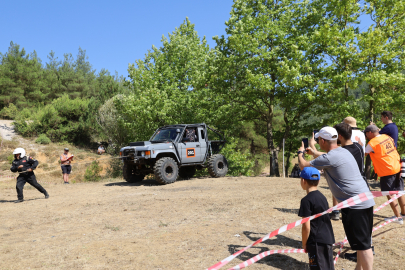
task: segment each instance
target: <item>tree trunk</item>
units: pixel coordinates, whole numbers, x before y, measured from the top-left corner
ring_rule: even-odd
[[[290,166],[291,162],[290,164],[290,158],[292,151],[292,145],[294,144],[290,143],[287,151],[285,152],[287,153],[286,158],[286,162],[284,170],[285,170],[285,174],[288,178],[289,173],[288,170]]]
[[[373,118],[374,112],[374,99],[375,88],[372,86],[370,86],[370,97],[371,97],[369,105],[369,118],[371,122],[374,122]],[[367,180],[371,179],[371,159],[369,155],[367,155],[366,159],[365,168],[366,178]]]
[[[276,177],[280,177],[279,167],[278,158],[279,151],[278,148],[275,148],[273,151],[273,162],[274,174]]]
[[[274,109],[273,105],[269,105],[269,113],[267,119],[267,141],[270,159],[270,176],[275,176],[279,177],[278,160],[278,155],[274,152],[277,151],[277,150],[274,144],[273,132],[272,127],[272,122],[274,114],[273,107]]]

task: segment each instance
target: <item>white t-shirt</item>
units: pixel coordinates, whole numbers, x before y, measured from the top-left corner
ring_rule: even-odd
[[[366,145],[366,140],[364,132],[358,129],[353,129],[351,138],[352,142],[356,142],[360,143],[361,142],[363,150],[363,153],[366,153],[365,149]]]

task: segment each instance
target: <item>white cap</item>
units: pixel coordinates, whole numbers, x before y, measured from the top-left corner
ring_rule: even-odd
[[[325,127],[320,130],[320,131],[315,134],[315,139],[319,138],[320,137],[326,140],[337,140],[338,136],[338,134],[335,128],[331,127]]]

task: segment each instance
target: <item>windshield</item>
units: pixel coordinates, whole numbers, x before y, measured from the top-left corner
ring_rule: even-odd
[[[160,142],[169,141],[173,141],[176,139],[177,135],[178,134],[176,130],[179,129],[181,134],[181,132],[184,130],[181,128],[167,128],[169,129],[164,129],[158,130],[154,136],[152,137],[150,141],[153,142]]]

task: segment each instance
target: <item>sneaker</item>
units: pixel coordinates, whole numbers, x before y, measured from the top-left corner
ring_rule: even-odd
[[[48,199],[49,198],[49,194],[47,192],[43,195],[45,195],[45,199]]]
[[[403,220],[402,216],[403,218],[402,214],[401,217],[391,222],[396,223],[397,223],[401,225],[403,225]],[[389,221],[389,220],[397,218],[396,216],[391,216],[393,217],[385,218],[384,221]]]
[[[330,215],[330,219],[335,220],[340,220],[340,213],[339,211],[335,212],[333,211]]]
[[[353,252],[355,253],[345,253],[344,256],[345,259],[355,262],[357,262],[357,252]]]
[[[397,224],[403,225],[403,218],[399,218],[396,220],[392,222],[397,223],[399,223]]]
[[[23,199],[19,199],[15,202],[18,203],[20,203],[24,201]]]
[[[69,184],[69,182],[64,182],[64,184]]]
[[[397,218],[396,216],[391,216],[393,217],[384,218],[384,221],[388,221],[392,219]]]

